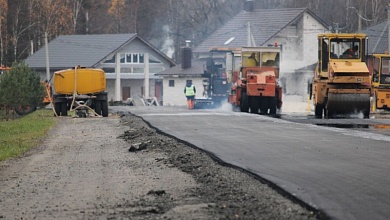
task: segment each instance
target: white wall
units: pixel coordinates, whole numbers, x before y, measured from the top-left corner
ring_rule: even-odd
[[[317,35],[320,34],[324,33],[328,33],[330,32],[327,27],[325,27],[315,19],[307,13],[306,14],[305,12],[303,21],[304,25],[304,30],[302,38],[303,46],[304,67],[305,66],[307,66],[317,62],[318,58],[318,48]]]
[[[140,99],[141,93],[141,89],[144,85],[144,80],[130,79],[122,79],[121,82],[121,87],[130,87],[131,89],[131,99],[132,97],[135,101],[136,100]],[[110,101],[115,100],[115,80],[113,79],[107,79],[107,81],[106,86],[107,84],[108,100]],[[149,93],[150,97],[154,97],[155,95],[155,80],[149,80]],[[120,91],[120,96],[122,99],[122,88]],[[126,100],[121,100],[124,101]]]
[[[290,95],[302,95],[306,94],[307,88],[307,80],[312,77],[310,72],[301,73],[297,73],[296,70],[316,63],[318,58],[318,51],[317,34],[329,32],[326,27],[321,24],[313,17],[310,14],[306,13],[296,22],[282,30],[278,35],[266,44],[272,44],[276,42],[283,45],[283,46],[280,77],[285,79],[281,79],[283,88],[283,91]]]
[[[129,53],[140,53],[142,54],[147,53],[151,56],[153,56],[161,61],[161,63],[149,63],[149,70],[152,71],[157,68],[161,71],[170,68],[170,64],[168,60],[163,56],[137,38],[125,46],[118,52],[122,54]],[[144,86],[144,77],[143,73],[129,73],[121,72],[121,77],[123,77],[121,81],[121,88],[118,90],[122,93],[122,88],[130,86],[131,88],[131,97],[134,99],[138,99],[141,94],[141,87]],[[115,81],[116,73],[112,73],[107,75],[107,90],[109,94],[109,100],[115,100]],[[150,89],[149,94],[150,98],[155,96],[155,78],[160,78],[152,76],[149,82]],[[130,64],[120,63],[121,68],[126,68],[130,69],[135,67],[139,67],[144,68],[144,64]],[[115,63],[103,63],[103,62],[98,65],[98,68],[111,68],[115,69]],[[122,100],[122,94],[118,95]],[[149,72],[152,73],[157,73],[155,72]]]
[[[202,96],[203,91],[203,87],[202,82],[203,78],[197,77],[184,77],[186,78],[180,77],[167,77],[169,76],[163,78],[163,105],[166,106],[185,106],[187,105],[186,98],[184,92],[185,85],[187,80],[192,80],[193,85],[195,85],[196,91],[196,97],[201,96]],[[170,79],[175,81],[175,86],[173,87],[169,87],[169,83]]]

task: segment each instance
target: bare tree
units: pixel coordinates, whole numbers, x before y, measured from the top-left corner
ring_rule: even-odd
[[[70,0],[70,5],[72,8],[72,17],[73,31],[74,35],[76,33],[76,29],[77,25],[80,15],[80,13],[85,3],[85,0]]]
[[[4,65],[4,39],[6,39],[6,34],[3,33],[6,33],[6,28],[5,24],[8,22],[6,22],[8,10],[8,5],[6,0],[0,0],[0,66],[3,65]]]
[[[25,24],[21,18],[23,17],[21,5],[18,5],[15,11],[14,20],[13,18],[12,27],[12,34],[11,39],[13,46],[14,61],[16,62],[18,57],[18,46],[19,40],[22,36],[31,26]]]
[[[111,0],[111,6],[108,10],[108,13],[112,15],[114,18],[116,30],[115,29],[116,33],[121,33],[121,28],[122,22],[124,19],[126,6],[125,8],[125,0]]]

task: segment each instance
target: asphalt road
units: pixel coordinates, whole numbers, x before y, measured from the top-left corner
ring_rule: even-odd
[[[324,212],[333,219],[388,219],[390,215],[390,143],[390,136],[383,133],[361,129],[347,129],[330,126],[318,126],[318,120],[293,117],[274,118],[258,115],[225,111],[189,110],[184,108],[162,107],[132,107],[111,107],[112,111],[128,111],[141,117],[159,130],[207,151],[226,162],[247,170],[273,183],[311,206]],[[353,119],[346,122],[353,124],[390,124],[389,119]],[[329,124],[340,123],[341,120],[335,120]],[[323,119],[324,123],[330,121]]]

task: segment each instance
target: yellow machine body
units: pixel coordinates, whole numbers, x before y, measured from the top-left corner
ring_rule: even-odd
[[[373,110],[380,109],[390,111],[390,54],[373,54],[371,62],[369,62],[370,71],[372,72],[372,84],[374,96],[373,101]]]
[[[372,93],[371,82],[371,77],[365,61],[366,34],[320,34],[318,37],[318,60],[312,84],[311,95],[315,109],[315,115],[317,119],[323,117],[330,118],[338,116],[347,116],[353,114],[363,113],[365,118],[369,118],[370,108],[370,98]]]

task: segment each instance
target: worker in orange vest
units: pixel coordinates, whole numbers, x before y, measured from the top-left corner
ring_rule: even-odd
[[[194,100],[196,92],[196,89],[194,85],[193,85],[191,80],[188,80],[185,88],[184,89],[184,93],[187,99],[187,103],[188,109],[193,109],[194,107]]]

